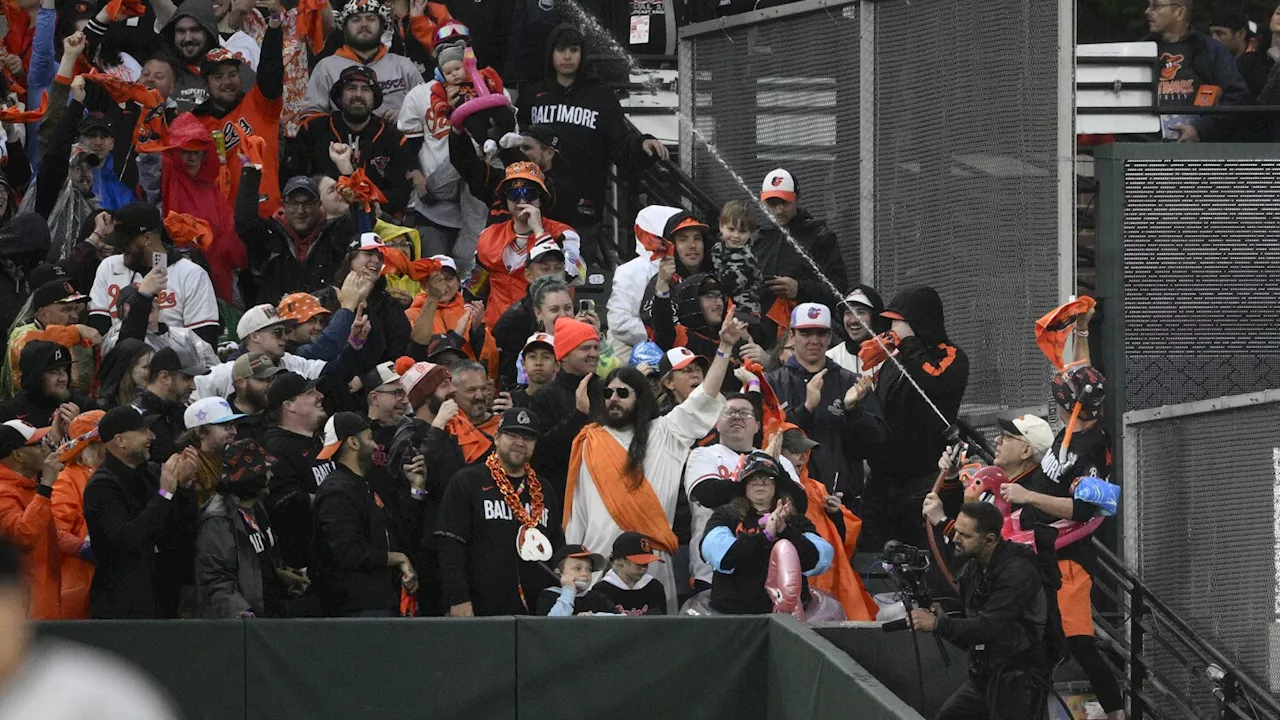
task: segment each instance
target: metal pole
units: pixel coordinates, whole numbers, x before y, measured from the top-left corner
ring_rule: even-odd
[[[1130,591],[1130,654],[1129,681],[1131,692],[1130,696],[1131,700],[1130,716],[1131,720],[1143,720],[1146,702],[1138,696],[1145,680],[1146,670],[1141,655],[1143,651],[1143,631],[1140,620],[1146,612],[1143,590],[1135,584]]]
[[[1058,293],[1060,302],[1066,302],[1068,297],[1075,294],[1077,281],[1076,270],[1077,237],[1075,145],[1075,51],[1076,39],[1075,16],[1075,0],[1057,0],[1058,41],[1058,86],[1057,90],[1058,118],[1056,142],[1058,185]]]
[[[859,7],[860,36],[859,81],[859,124],[860,163],[859,192],[860,281],[872,285],[876,284],[875,269],[875,174],[875,92],[875,47],[875,3],[871,0],[862,0]]]

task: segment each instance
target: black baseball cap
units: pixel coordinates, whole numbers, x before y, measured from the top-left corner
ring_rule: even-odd
[[[88,298],[80,293],[73,282],[69,280],[60,281],[52,281],[39,286],[32,297],[32,307],[37,309],[56,304],[79,302]]]
[[[365,418],[354,412],[342,411],[335,414],[327,420],[324,428],[323,447],[317,455],[317,459],[329,459],[335,454],[345,440],[358,435],[371,427]]]
[[[79,123],[78,130],[78,135],[84,135],[95,130],[100,130],[109,134],[111,133],[111,124],[105,113],[97,110],[93,110],[86,113]]]
[[[804,452],[819,446],[819,443],[806,435],[804,431],[798,428],[790,428],[784,431],[782,439],[782,450],[789,452]]]
[[[522,435],[535,439],[539,436],[536,426],[537,420],[536,415],[526,408],[518,407],[513,407],[504,412],[499,423],[498,432]]]
[[[33,270],[29,276],[30,286],[37,288],[41,287],[48,283],[69,279],[70,276],[62,265],[43,263]],[[83,237],[87,237],[89,233],[85,233]],[[88,218],[92,221],[93,217]]]
[[[23,447],[35,445],[41,442],[49,431],[50,427],[37,428],[21,420],[10,420],[0,425],[0,459],[6,458],[15,451]]]
[[[286,198],[296,192],[305,192],[318,199],[321,195],[317,184],[311,177],[303,175],[298,175],[289,179],[285,186],[281,197]]]
[[[652,541],[646,536],[636,531],[628,531],[621,534],[615,541],[613,545],[611,555],[613,559],[625,558],[642,565],[646,565],[655,561],[663,563],[663,560],[653,552]]]
[[[117,249],[124,248],[136,238],[141,235],[148,232],[163,232],[163,222],[160,210],[156,205],[146,202],[136,202],[124,205],[114,212],[114,230],[106,240],[108,244]]]
[[[531,138],[543,145],[551,148],[557,150],[559,149],[560,138],[554,126],[547,124],[533,124],[523,129],[521,133],[523,136]]]
[[[199,360],[173,348],[169,347],[158,351],[153,356],[149,366],[152,373],[156,373],[160,371],[178,372],[193,377],[208,374],[211,370],[204,366]]]
[[[108,442],[116,436],[125,432],[135,431],[150,427],[159,417],[158,415],[145,415],[143,411],[131,405],[121,405],[106,412],[100,420],[98,426],[99,437],[103,443]]]
[[[455,334],[450,332],[433,334],[428,349],[427,360],[432,361],[441,353],[452,351],[464,357],[466,356],[462,343],[461,338]]]
[[[318,380],[309,380],[294,372],[284,372],[276,375],[273,379],[267,393],[267,411],[273,411],[279,409],[283,403],[310,391],[318,386]]]
[[[1214,12],[1208,26],[1211,27],[1224,27],[1230,30],[1249,30],[1249,21],[1246,13],[1240,7],[1227,7]]]
[[[592,572],[602,572],[608,565],[604,557],[597,553],[593,553],[584,546],[579,544],[570,544],[562,547],[553,554],[550,563],[552,567],[558,568],[562,562],[568,558],[586,558],[590,560]]]
[[[37,340],[26,343],[23,347],[19,357],[19,366],[24,370],[29,367],[39,369],[49,370],[60,367],[69,367],[73,362],[70,352],[61,345],[50,341]]]

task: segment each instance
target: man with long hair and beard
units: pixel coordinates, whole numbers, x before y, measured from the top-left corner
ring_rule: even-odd
[[[367,617],[390,617],[397,614],[400,586],[412,594],[417,592],[417,576],[410,559],[393,544],[389,518],[383,500],[368,485],[366,477],[374,467],[373,455],[376,447],[368,422],[356,413],[338,412],[326,422],[321,459],[333,458],[336,465],[316,494],[313,508],[314,528],[313,542],[317,589],[327,616]]]
[[[729,315],[720,328],[718,350],[702,384],[670,412],[659,418],[656,398],[646,376],[633,368],[619,368],[610,373],[603,386],[604,409],[597,422],[587,425],[574,440],[568,470],[564,516],[566,542],[594,548],[609,547],[623,531],[638,531],[652,540],[656,554],[665,562],[651,564],[648,569],[666,587],[668,614],[676,613],[675,582],[670,559],[679,544],[672,530],[684,463],[693,445],[713,428],[725,402],[719,393],[734,345],[746,335],[746,325]],[[585,380],[579,387],[577,411],[588,415],[591,404]]]

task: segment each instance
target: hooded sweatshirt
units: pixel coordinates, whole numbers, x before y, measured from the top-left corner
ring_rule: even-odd
[[[187,0],[179,6],[171,19],[160,31],[160,35],[178,58],[174,40],[176,22],[185,17],[190,17],[198,21],[216,48],[219,36],[211,0]],[[206,84],[200,76],[198,66],[189,66],[177,59],[175,86],[169,98],[176,103],[176,110],[181,113],[190,111],[207,99],[208,95]]]
[[[947,419],[946,423],[935,414],[926,401],[891,360],[883,364],[876,392],[890,430],[889,440],[883,451],[869,458],[873,476],[885,476],[902,480],[933,475],[937,470],[937,460],[946,445],[944,432],[957,416],[968,380],[969,362],[964,351],[950,343],[945,327],[942,302],[937,292],[930,287],[918,286],[901,290],[885,311],[899,313],[912,328],[914,335],[901,340],[896,358]]]
[[[343,45],[336,53],[323,59],[312,69],[304,101],[304,112],[328,114],[337,109],[330,100],[331,89],[343,70],[349,67],[363,65],[372,69],[377,77],[383,98],[381,105],[373,109],[374,114],[380,117],[388,110],[398,113],[408,91],[423,83],[424,79],[412,60],[404,56],[388,52],[385,46],[379,48],[372,60],[363,63],[350,46]]]
[[[24,553],[26,575],[30,588],[29,617],[34,620],[56,620],[61,618],[60,605],[60,570],[56,531],[50,501],[52,487],[38,486],[36,480],[23,476],[5,465],[0,465],[0,534]]]
[[[230,304],[233,298],[234,271],[245,267],[247,258],[244,245],[236,234],[234,220],[229,202],[216,188],[220,164],[213,137],[200,120],[190,113],[183,113],[177,117],[170,127],[170,148],[163,152],[162,192],[165,212],[183,213],[208,221],[213,231],[212,245],[204,249],[216,297]],[[195,176],[191,176],[182,160],[182,150],[205,150],[203,163]]]
[[[84,518],[83,497],[84,489],[95,468],[80,464],[77,457],[66,465],[53,485],[52,508],[60,551],[61,595],[61,616],[65,619],[89,619],[89,595],[94,569],[92,561],[79,553],[88,537],[87,523]]]
[[[19,361],[22,378],[21,391],[13,398],[0,405],[0,420],[20,419],[38,428],[50,426],[52,414],[64,401],[46,395],[42,389],[43,375],[50,357],[47,353],[29,353]],[[68,401],[74,403],[81,408],[92,408],[91,400],[73,391]]]
[[[555,47],[561,35],[578,27],[571,24],[561,24],[548,35],[545,57],[546,78],[521,92],[521,105],[518,116],[520,126],[545,123],[556,124],[565,160],[573,176],[575,186],[582,190],[585,199],[598,209],[603,203],[607,171],[611,163],[630,170],[642,169],[651,161],[640,146],[646,138],[629,125],[613,90],[600,82],[587,77],[588,57],[584,46],[581,64],[572,84],[566,87],[559,84],[552,62]]]
[[[871,374],[878,368],[864,368],[858,355],[862,342],[851,342],[844,330],[843,319],[848,305],[843,302],[833,310],[833,323],[843,341],[828,351],[827,356],[838,363],[842,367],[856,374]],[[877,291],[869,285],[857,284],[850,288],[850,293],[856,290],[863,292],[871,303],[871,329],[873,333],[880,334],[890,329],[890,321],[882,317],[880,313],[884,310],[883,300]]]
[[[117,396],[121,384],[140,355],[149,350],[149,346],[144,341],[134,338],[126,338],[119,341],[114,348],[105,355],[100,366],[99,408],[110,409],[118,404]],[[126,400],[131,403],[132,398]]]
[[[47,255],[50,248],[50,231],[44,218],[34,212],[18,212],[0,231],[0,328],[10,329],[24,301],[34,289],[29,286],[28,275]]]

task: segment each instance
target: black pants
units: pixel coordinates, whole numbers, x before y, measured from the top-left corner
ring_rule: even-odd
[[[990,683],[984,683],[987,687],[976,685],[973,679],[967,679],[950,697],[936,716],[937,720],[1040,720],[1046,716],[1045,692],[1035,680],[1021,673],[1003,674],[995,687],[990,687]],[[993,694],[989,697],[988,688]]]
[[[920,548],[926,548],[928,541],[922,516],[922,506],[924,498],[932,488],[936,475],[930,475],[913,478],[899,478],[872,473],[863,488],[860,518],[863,524],[858,543],[859,551],[880,552],[887,541],[896,540]]]

